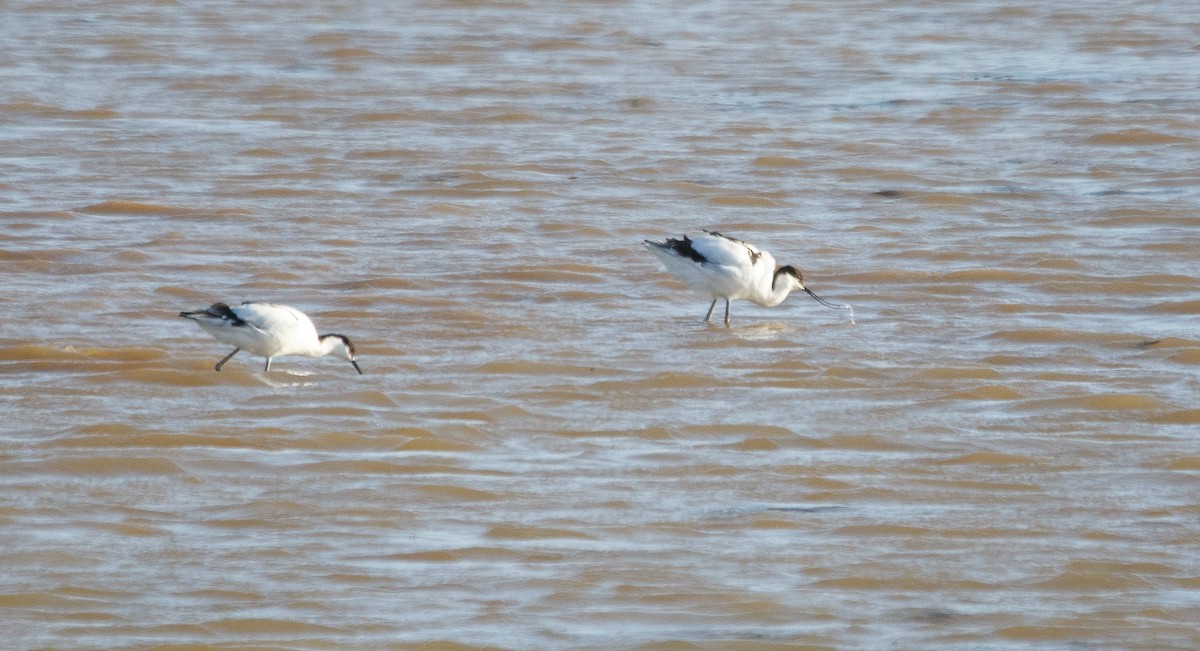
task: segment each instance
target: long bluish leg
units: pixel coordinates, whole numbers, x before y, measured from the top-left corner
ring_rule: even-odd
[[[267,357],[266,360],[264,372],[269,372],[270,370],[271,363],[272,359],[269,357]]]
[[[240,348],[235,348],[231,353],[218,362],[215,366],[215,370],[219,372],[224,364],[235,355],[240,351]]]
[[[718,299],[714,299],[708,311],[704,320],[705,323],[710,323],[711,316],[715,308],[716,303]]]
[[[726,298],[725,313],[725,324],[728,328],[730,325],[730,300]]]

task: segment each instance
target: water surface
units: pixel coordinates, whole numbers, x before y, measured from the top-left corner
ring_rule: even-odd
[[[0,490],[0,632],[13,648],[786,648],[1195,648],[1200,645],[1200,444],[1200,326],[1197,39],[1200,10],[1172,3],[807,3],[451,2],[89,3],[71,8],[34,0],[0,8]],[[771,310],[735,302],[732,329],[701,324],[708,302],[663,273],[640,241],[712,227],[755,243],[801,269],[817,294],[854,305],[857,323],[800,295]],[[270,300],[294,305],[357,343],[364,377],[336,359],[279,359],[269,375],[255,358],[239,354],[218,374],[211,366],[230,351],[175,314],[217,301]]]

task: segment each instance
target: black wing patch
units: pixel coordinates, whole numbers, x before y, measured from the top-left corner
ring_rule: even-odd
[[[228,305],[222,302],[217,302],[204,311],[216,317],[222,318],[229,321],[232,325],[237,326],[246,325],[246,322],[235,313],[232,310]]]
[[[664,250],[668,250],[680,257],[687,258],[699,263],[706,263],[709,261],[705,257],[693,248],[691,239],[684,235],[681,240],[677,239],[669,238],[662,242],[654,242],[647,240],[647,243]]]
[[[236,314],[232,310],[228,305],[222,302],[218,302],[203,310],[187,312],[181,312],[179,316],[187,318],[202,317],[222,319],[234,326],[244,326],[248,324]]]

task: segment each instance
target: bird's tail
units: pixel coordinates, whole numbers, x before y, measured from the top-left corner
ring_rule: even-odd
[[[226,304],[222,302],[218,302],[205,309],[192,311],[184,311],[179,313],[180,317],[186,318],[197,321],[228,321],[234,324],[238,324],[243,322],[241,318]]]
[[[648,240],[644,240],[645,246],[654,253],[659,254],[663,253],[680,258],[684,258],[701,263],[707,262],[706,258],[693,248],[691,239],[685,235],[680,239],[669,238],[662,242],[656,242]]]

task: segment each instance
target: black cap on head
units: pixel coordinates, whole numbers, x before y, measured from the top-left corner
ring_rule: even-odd
[[[362,375],[363,373],[356,360],[356,354],[354,346],[351,341],[347,336],[339,334],[326,334],[319,337],[322,340],[329,338],[336,338],[340,340],[346,349],[350,363],[351,363],[359,374]]]

